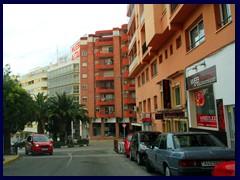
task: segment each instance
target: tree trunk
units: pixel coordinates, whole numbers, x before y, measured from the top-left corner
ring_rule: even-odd
[[[11,142],[10,144],[11,138],[10,131],[4,129],[4,149],[3,147],[4,151],[3,154],[6,155],[10,155],[11,153],[11,148],[10,150],[11,146]]]

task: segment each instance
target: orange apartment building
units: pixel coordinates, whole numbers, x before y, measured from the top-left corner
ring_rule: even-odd
[[[130,19],[128,25],[128,35],[132,37],[128,49],[128,55],[130,60],[129,73],[129,77],[135,78],[136,88],[137,124],[141,124],[142,130],[156,130],[164,132],[207,131],[213,133],[221,140],[230,147],[235,147],[235,56],[235,4],[129,4],[127,11],[127,15]]]
[[[134,78],[128,78],[129,73],[128,69],[129,65],[128,52],[128,45],[130,37],[127,34],[127,23],[120,28],[114,28],[111,30],[96,31],[95,34],[80,38],[80,91],[81,103],[86,105],[90,118],[89,131],[82,133],[86,136],[90,136],[91,139],[112,139],[124,137],[129,131],[133,129],[132,123],[136,122],[136,115],[134,112],[134,106],[136,105],[135,90],[135,82]]]

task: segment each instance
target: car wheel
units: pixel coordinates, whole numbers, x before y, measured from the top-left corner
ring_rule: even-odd
[[[137,160],[137,163],[138,165],[142,165],[142,161],[139,153],[137,153],[137,158],[136,156]]]
[[[165,171],[165,176],[171,176],[171,174],[170,170],[168,166],[166,166]]]
[[[134,159],[132,156],[132,152],[130,150],[130,154],[129,157],[132,162]]]
[[[154,169],[151,165],[147,156],[146,161],[146,168],[147,172],[151,173],[154,172]]]

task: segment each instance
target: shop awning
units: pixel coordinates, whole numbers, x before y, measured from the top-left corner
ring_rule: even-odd
[[[136,126],[142,126],[142,124],[138,123],[131,123],[131,125]]]

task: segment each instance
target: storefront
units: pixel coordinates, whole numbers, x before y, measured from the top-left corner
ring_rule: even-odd
[[[188,106],[189,128],[190,131],[205,131],[213,133],[216,136],[225,144],[232,148],[236,147],[235,146],[235,44],[231,44],[220,51],[187,68],[185,72],[186,76],[186,82],[187,98]]]

